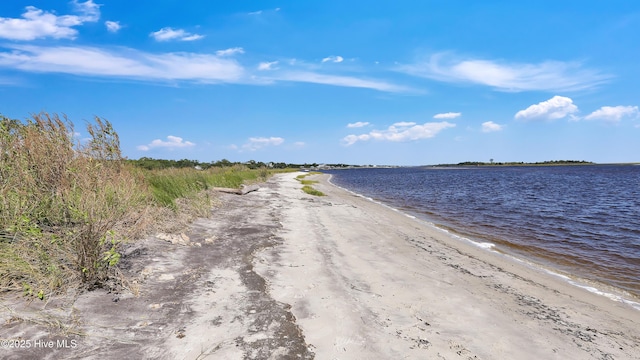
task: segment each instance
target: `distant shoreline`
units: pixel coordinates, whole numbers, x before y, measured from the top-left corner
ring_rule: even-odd
[[[586,163],[492,163],[487,163],[471,164],[467,163],[451,164],[423,165],[358,165],[336,166],[328,165],[315,167],[310,169],[319,171],[326,170],[341,170],[364,169],[383,169],[406,168],[444,169],[466,169],[489,168],[522,167],[550,167],[573,166],[635,166],[640,165],[640,163],[595,163],[590,162]],[[308,171],[308,169],[301,169],[304,171]]]

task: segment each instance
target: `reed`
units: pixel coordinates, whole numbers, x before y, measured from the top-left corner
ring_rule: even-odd
[[[69,286],[76,286],[80,283],[87,287],[101,286],[112,276],[119,258],[118,247],[122,240],[138,232],[145,222],[140,221],[151,195],[144,179],[124,164],[120,151],[118,136],[109,122],[97,117],[87,125],[89,140],[82,142],[75,140],[73,124],[65,117],[40,113],[23,122],[0,117],[0,234],[0,289],[23,289],[27,294],[41,297]]]
[[[0,291],[21,290],[27,295],[42,298],[74,288],[88,289],[109,286],[124,286],[125,280],[118,269],[123,243],[146,236],[150,230],[163,231],[183,230],[195,217],[208,217],[216,195],[209,191],[212,187],[237,188],[241,185],[264,181],[275,172],[285,170],[253,169],[241,165],[203,170],[189,168],[152,170],[136,167],[134,163],[125,161],[121,154],[118,136],[111,123],[98,117],[86,125],[88,140],[79,141],[75,136],[74,124],[63,115],[39,113],[23,122],[0,116]]]

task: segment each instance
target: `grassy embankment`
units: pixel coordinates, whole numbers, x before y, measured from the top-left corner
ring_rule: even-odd
[[[296,179],[303,185],[302,190],[306,193],[315,196],[326,196],[326,194],[322,193],[323,192],[317,190],[310,185],[314,184],[319,182],[318,181],[312,180],[305,180],[304,178],[311,175],[318,174],[322,174],[318,172],[312,172],[306,174],[297,176]]]
[[[155,171],[142,170],[126,163],[121,155],[118,136],[109,122],[96,117],[93,123],[87,123],[88,140],[76,141],[73,124],[65,118],[47,114],[39,114],[24,122],[0,117],[0,291],[23,291],[27,295],[42,299],[72,289],[87,289],[106,286],[127,286],[118,269],[122,246],[125,242],[145,236],[152,230],[171,228],[157,223],[163,219],[184,218],[209,215],[213,196],[205,190],[211,187],[237,187],[243,183],[265,180],[271,173],[265,169],[253,170],[240,166],[199,171],[192,169],[167,169]]]

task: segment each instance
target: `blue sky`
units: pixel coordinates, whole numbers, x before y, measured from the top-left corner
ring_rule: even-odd
[[[257,161],[414,165],[476,161],[537,161],[567,159],[601,162],[640,162],[640,3],[633,1],[460,1],[234,1],[14,0],[0,2],[0,114],[21,120],[36,112],[65,113],[75,124],[82,139],[84,121],[99,116],[112,122],[119,134],[124,155],[134,159],[142,156],[170,159]]]

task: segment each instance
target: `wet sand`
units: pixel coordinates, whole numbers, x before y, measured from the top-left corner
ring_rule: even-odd
[[[213,210],[212,219],[199,219],[177,245],[153,236],[129,248],[123,258],[124,272],[139,280],[140,294],[92,292],[73,298],[26,304],[23,298],[3,298],[1,339],[48,339],[74,341],[75,347],[0,349],[0,358],[79,358],[100,359],[123,358],[187,359],[391,359],[640,359],[640,312],[630,306],[587,291],[520,262],[455,239],[415,219],[342,190],[328,183],[326,174],[307,177],[322,181],[313,186],[328,195],[320,198],[303,193],[294,173],[277,175],[258,191],[244,195],[220,194],[222,206]],[[44,314],[62,319],[64,333],[42,321]]]

